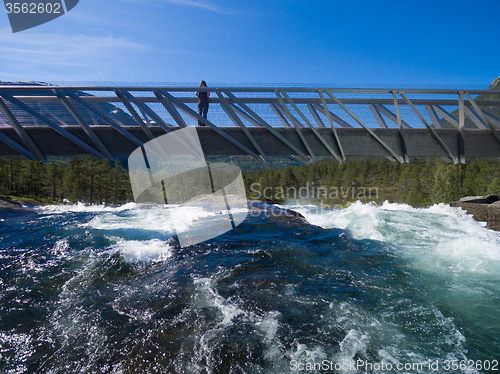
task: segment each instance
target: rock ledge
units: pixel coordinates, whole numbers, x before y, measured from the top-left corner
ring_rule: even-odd
[[[474,219],[481,222],[486,222],[489,229],[500,231],[500,195],[488,195],[484,196],[475,196],[465,197],[457,201],[448,204],[453,207],[460,207],[468,212],[468,213],[473,215]]]

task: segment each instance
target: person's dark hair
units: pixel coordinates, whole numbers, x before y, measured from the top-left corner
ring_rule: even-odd
[[[199,85],[199,87],[207,87],[207,85],[205,81],[203,80],[202,80]]]

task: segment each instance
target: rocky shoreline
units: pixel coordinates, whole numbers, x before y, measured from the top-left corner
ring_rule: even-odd
[[[476,221],[485,222],[487,223],[487,228],[497,231],[500,231],[500,195],[488,195],[486,196],[473,196],[465,197],[457,201],[449,203],[450,206],[455,207],[459,207],[463,209],[473,216]]]
[[[5,212],[19,212],[32,210],[35,206],[42,206],[46,204],[40,202],[32,200],[13,199],[7,198],[4,196],[0,196],[0,213]]]

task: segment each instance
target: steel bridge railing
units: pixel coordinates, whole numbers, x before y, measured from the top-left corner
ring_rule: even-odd
[[[179,128],[201,124],[207,126],[244,153],[256,158],[267,156],[249,128],[262,128],[290,149],[290,153],[314,160],[314,151],[303,133],[311,132],[338,162],[347,160],[338,132],[342,129],[361,128],[383,147],[391,157],[401,162],[408,161],[405,143],[405,131],[409,129],[425,129],[453,162],[465,162],[465,152],[452,152],[438,133],[439,129],[454,128],[462,139],[465,130],[486,130],[492,134],[500,146],[500,136],[496,130],[500,125],[500,90],[473,90],[449,89],[290,87],[220,87],[134,86],[52,85],[36,83],[14,84],[0,84],[0,128],[15,129],[15,138],[0,131],[0,146],[7,146],[28,158],[42,160],[46,157],[25,129],[32,127],[46,127],[67,139],[80,149],[97,157],[112,159],[114,154],[105,146],[96,133],[95,128],[109,127],[137,146],[145,143],[129,130],[138,126],[149,140],[154,139],[152,129],[161,129],[167,133]],[[397,129],[400,134],[401,150],[396,150],[378,137],[376,129]],[[210,92],[208,119],[201,117],[197,110],[197,91]],[[299,136],[304,147],[299,148],[282,135],[278,128],[292,128]],[[252,146],[244,145],[225,130],[230,127],[240,127]],[[72,127],[79,127],[86,133],[86,139],[79,138],[69,131]],[[331,131],[334,141],[326,141],[324,129]]]

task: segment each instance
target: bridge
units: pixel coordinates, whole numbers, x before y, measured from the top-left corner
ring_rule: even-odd
[[[441,159],[448,162],[461,163],[475,159],[500,157],[500,90],[490,90],[383,88],[342,88],[302,86],[246,87],[178,87],[174,85],[121,86],[91,85],[53,85],[38,83],[14,83],[2,82],[0,88],[0,156],[21,155],[33,160],[45,160],[50,156],[89,154],[99,158],[111,159],[129,154],[150,140],[180,128],[202,124],[197,130],[205,155],[243,155],[265,160],[271,156],[293,156],[306,161],[314,161],[321,157],[330,157],[342,163],[347,160],[385,158],[400,162],[408,162],[429,159]],[[196,91],[210,92],[208,119],[198,116]]]

